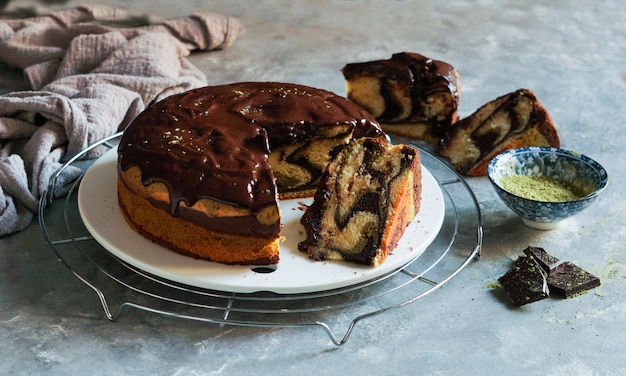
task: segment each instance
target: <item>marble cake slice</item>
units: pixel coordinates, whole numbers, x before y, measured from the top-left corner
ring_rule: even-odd
[[[514,92],[502,96],[485,104],[469,116],[457,122],[454,126],[439,143],[437,150],[438,154],[449,159],[453,167],[460,173],[472,176],[484,176],[487,172],[487,167],[492,158],[500,153],[513,148],[528,146],[541,146],[560,147],[560,139],[556,128],[548,112],[530,89],[520,89]]]
[[[374,138],[364,138],[351,141],[328,166],[314,197],[314,201],[300,220],[306,231],[307,239],[299,244],[299,249],[315,260],[342,260],[375,266],[380,265],[394,249],[407,226],[414,218],[420,207],[421,183],[421,169],[419,152],[415,148],[404,145],[392,145]]]
[[[461,91],[458,71],[451,65],[445,62],[428,58],[420,54],[409,52],[394,53],[390,59],[347,64],[342,70],[346,82],[347,98],[363,107],[377,119],[386,132],[408,137],[437,142],[458,119],[458,109]]]

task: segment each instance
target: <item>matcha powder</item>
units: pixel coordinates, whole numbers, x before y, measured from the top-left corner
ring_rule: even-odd
[[[548,202],[562,202],[576,200],[583,196],[574,190],[574,188],[558,180],[544,176],[538,177],[523,175],[504,176],[500,182],[501,186],[508,191],[522,197],[534,200]]]

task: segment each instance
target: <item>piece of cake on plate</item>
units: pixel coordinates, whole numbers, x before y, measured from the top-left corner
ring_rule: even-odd
[[[379,266],[394,249],[408,225],[419,211],[421,190],[421,169],[419,152],[415,148],[404,145],[391,145],[377,139],[363,138],[351,141],[328,166],[322,178],[312,204],[306,211],[301,220],[306,232],[306,240],[299,244],[299,249],[315,260],[342,260],[375,266]]]

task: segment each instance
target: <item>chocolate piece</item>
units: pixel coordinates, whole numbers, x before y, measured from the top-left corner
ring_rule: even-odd
[[[543,268],[533,256],[520,256],[515,262],[510,270],[498,280],[513,303],[518,306],[544,299],[549,297],[549,291],[547,281],[547,275]]]
[[[548,254],[543,248],[530,246],[523,250],[526,255],[533,256],[548,274],[547,282],[550,289],[554,292],[567,298],[583,293],[593,288],[600,286],[600,282],[599,278],[587,272],[581,268],[570,262],[562,262],[557,258]]]
[[[549,287],[555,292],[567,298],[582,294],[601,285],[600,279],[574,264],[570,262],[562,262],[553,269],[547,279]]]
[[[522,251],[529,256],[533,256],[546,272],[546,273],[550,274],[555,267],[562,262],[557,258],[548,254],[543,248],[537,247],[529,246]]]

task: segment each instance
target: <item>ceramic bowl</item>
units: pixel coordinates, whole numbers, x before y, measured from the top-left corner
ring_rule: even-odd
[[[499,196],[509,208],[522,217],[524,223],[533,228],[546,230],[555,228],[564,220],[580,212],[590,206],[607,185],[608,177],[606,170],[597,162],[586,156],[576,152],[559,148],[543,147],[523,147],[506,151],[493,158],[488,167],[488,176]],[[525,175],[535,177],[546,177],[559,181],[572,188],[580,196],[568,201],[541,201],[524,197],[518,192],[517,194],[503,188],[502,179],[511,175]]]

